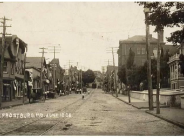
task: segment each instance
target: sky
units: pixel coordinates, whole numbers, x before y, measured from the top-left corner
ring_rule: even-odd
[[[109,59],[112,66],[113,60],[112,53],[108,52],[114,47],[115,65],[118,66],[118,60],[117,49],[119,46],[119,40],[124,40],[135,35],[145,35],[145,24],[144,22],[145,16],[143,12],[143,7],[133,2],[5,2],[0,4],[0,17],[5,17],[13,20],[11,21],[7,21],[7,25],[12,25],[6,31],[11,34],[16,35],[28,45],[27,57],[41,57],[41,47],[49,48],[46,51],[45,56],[47,63],[54,58],[54,54],[49,52],[55,45],[57,50],[56,58],[59,58],[61,67],[64,68],[69,68],[69,60],[73,66],[78,65],[78,68],[85,70],[89,69],[102,71],[102,66],[107,66]],[[173,29],[167,28],[164,33],[164,37],[168,37]],[[151,26],[150,31],[153,37],[157,38],[157,34],[153,32],[155,27]],[[0,30],[2,33],[2,26]]]

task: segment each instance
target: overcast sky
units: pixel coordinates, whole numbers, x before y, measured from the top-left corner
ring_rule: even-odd
[[[101,70],[103,66],[107,65],[107,61],[108,59],[112,61],[112,54],[106,52],[111,49],[108,47],[119,47],[119,39],[126,39],[135,35],[145,35],[145,29],[143,7],[141,7],[137,4],[133,2],[105,2],[74,2],[35,2],[31,3],[21,2],[5,2],[0,4],[0,17],[4,16],[12,19],[12,21],[8,21],[6,25],[12,25],[12,27],[7,29],[7,33],[15,34],[21,39],[28,44],[28,51],[27,56],[32,57],[37,57],[41,56],[41,50],[39,50],[40,47],[57,46],[61,47],[60,53],[56,54],[56,58],[59,58],[61,66],[64,68],[64,64],[68,68],[68,61],[71,60],[75,66],[76,65],[83,66],[87,69],[89,68],[93,70]],[[50,61],[53,57],[53,53],[46,53],[45,55],[46,59],[50,58],[46,61]],[[155,27],[151,27],[150,34],[151,32],[156,39],[157,37],[156,33],[153,33],[154,28]],[[164,35],[169,36],[171,29],[166,29]],[[115,64],[118,64],[116,49],[115,50]],[[1,30],[2,33],[2,27]]]

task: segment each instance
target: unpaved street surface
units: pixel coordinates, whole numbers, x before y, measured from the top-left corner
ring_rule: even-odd
[[[98,89],[94,90],[90,90],[90,94],[86,94],[84,100],[82,100],[82,96],[79,94],[73,94],[46,101],[45,103],[39,103],[21,106],[15,107],[10,109],[2,110],[1,109],[0,113],[19,112],[25,113],[30,112],[36,113],[39,111],[45,115],[49,113],[59,113],[57,114],[65,113],[65,117],[58,117],[28,118],[23,119],[9,118],[1,118],[0,125],[0,134],[3,135],[124,135],[135,135],[133,136],[142,135],[184,135],[184,129],[150,115],[146,113],[142,110],[137,109],[120,101],[109,94],[105,94],[102,90]],[[71,117],[67,116],[70,113]]]

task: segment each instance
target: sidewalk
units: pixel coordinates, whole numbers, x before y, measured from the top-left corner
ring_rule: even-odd
[[[129,97],[121,94],[118,94],[118,99],[123,101],[124,102],[133,106],[139,109],[148,109],[149,107],[148,101],[145,101],[133,98],[130,98],[131,100],[130,99],[131,103],[129,103],[128,98]],[[162,108],[168,107],[165,105],[160,105],[161,109]],[[156,108],[156,103],[153,103],[154,108]]]
[[[25,99],[24,104],[23,103],[23,99],[17,100],[18,99],[10,101],[4,102],[2,102],[2,107],[1,105],[0,110],[3,109],[9,108],[22,105],[29,104],[29,99]],[[33,102],[31,102],[31,104],[41,102],[43,101],[37,100]],[[56,94],[55,96],[57,96],[55,98],[61,97],[60,96]],[[46,98],[46,100],[49,100],[54,98]]]
[[[183,128],[184,128],[184,109],[168,108],[160,108],[160,114],[156,114],[156,109],[153,110],[155,111],[146,111],[146,113],[148,113],[157,117],[171,123]]]
[[[184,128],[184,109],[176,108],[174,108],[168,107],[164,105],[160,105],[160,114],[156,114],[156,103],[154,103],[154,110],[152,111],[146,110],[145,112],[152,115],[164,120],[171,123],[183,128]],[[131,105],[136,108],[140,109],[144,109],[149,108],[148,102],[146,101],[138,100],[140,99],[131,98],[131,103],[129,103],[128,98],[129,97],[121,94],[118,94],[117,100],[118,99],[130,105]],[[113,95],[114,97],[116,96],[114,95]]]
[[[21,100],[14,100],[6,102],[2,102],[2,107],[1,105],[0,109],[9,108],[16,106],[24,105],[23,104],[23,99],[19,99]],[[24,101],[24,104],[28,104],[29,102],[28,98],[27,100]]]

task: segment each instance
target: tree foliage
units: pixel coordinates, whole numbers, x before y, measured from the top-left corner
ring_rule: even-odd
[[[127,85],[126,78],[126,70],[124,65],[123,65],[119,67],[117,75],[118,75],[118,77],[122,83],[123,82],[126,86]]]
[[[129,54],[127,61],[127,69],[131,69],[134,65],[135,52],[134,54],[134,52],[130,47]]]
[[[137,66],[139,67],[134,66],[130,69],[127,69],[127,73],[128,83],[131,87],[132,90],[139,90],[139,86],[142,81],[144,85],[143,86],[144,89],[148,89],[147,84],[148,86],[147,77],[147,62],[145,62],[143,66]],[[168,88],[169,86],[168,80],[169,78],[169,65],[167,64],[170,55],[168,50],[164,52],[162,57],[161,55],[161,78],[161,87]],[[157,74],[157,61],[156,59],[152,59],[151,62],[151,68],[152,80],[152,84],[154,89],[156,88]],[[126,78],[126,72],[125,67],[124,65],[120,67],[118,72],[118,76],[121,82],[122,82],[126,85],[127,85]]]
[[[168,43],[169,42],[172,42],[174,45],[181,44],[184,38],[184,28],[182,28],[182,26],[184,22],[184,2],[139,2],[137,3],[141,6],[144,6],[144,8],[148,8],[152,11],[151,12],[148,18],[145,22],[146,22],[156,27],[155,30],[157,32],[164,29],[164,27],[172,27],[177,26],[175,27],[180,27],[180,29],[175,31],[171,33],[171,36],[167,38]]]
[[[95,78],[95,75],[93,71],[89,69],[85,72],[82,72],[82,80],[86,86],[87,83],[91,83],[94,82]]]

